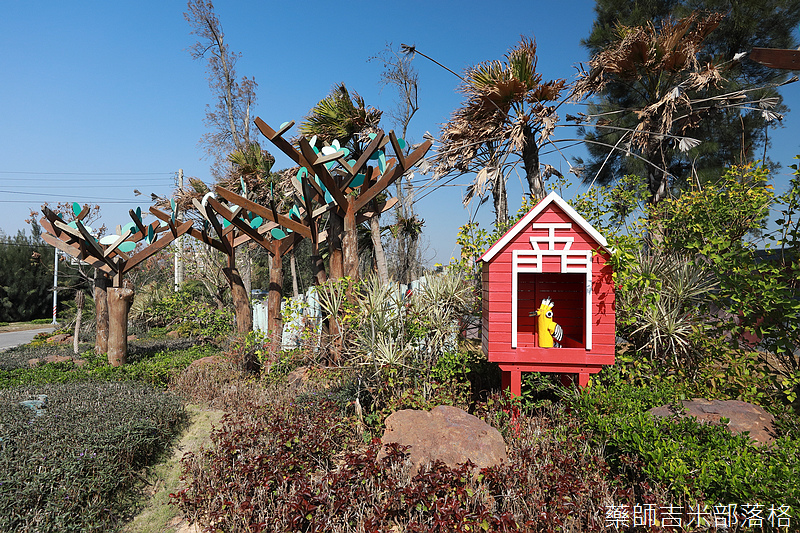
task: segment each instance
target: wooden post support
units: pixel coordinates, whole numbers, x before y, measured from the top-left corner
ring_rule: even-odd
[[[95,353],[100,354],[105,354],[108,350],[109,322],[107,291],[109,284],[109,279],[100,269],[96,269],[94,284],[94,297],[96,313],[96,326]]]
[[[231,252],[228,256],[228,267],[222,271],[230,283],[232,299],[235,310],[237,333],[246,333],[252,331],[253,325],[252,309],[249,297],[243,281],[236,265],[235,248],[233,243],[235,235],[231,232],[225,235],[224,240]],[[229,227],[225,229],[231,229],[231,225]]]
[[[270,280],[268,302],[268,328],[269,334],[272,340],[272,350],[276,353],[280,350],[282,326],[281,313],[282,288],[283,284],[282,258],[279,253],[274,253],[269,256],[271,261],[269,274]]]
[[[127,335],[128,309],[133,299],[134,293],[133,289],[117,287],[112,287],[107,290],[108,300],[109,332],[108,337],[108,361],[113,366],[120,366],[125,364],[127,360]]]
[[[343,262],[342,241],[342,235],[344,224],[343,218],[336,210],[332,210],[330,214],[329,249],[329,274],[331,279],[341,279],[345,275]]]
[[[521,396],[521,371],[517,370],[503,370],[501,374],[501,385],[504,390],[510,390],[511,394],[515,397]]]

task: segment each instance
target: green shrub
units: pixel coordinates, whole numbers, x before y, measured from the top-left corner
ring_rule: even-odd
[[[679,380],[654,379],[642,386],[622,380],[618,369],[606,368],[590,388],[571,397],[571,406],[576,409],[587,427],[604,443],[610,463],[634,478],[640,475],[669,487],[675,497],[686,501],[727,502],[756,502],[764,504],[788,505],[795,509],[800,508],[800,489],[795,480],[795,473],[800,466],[800,441],[793,435],[784,435],[769,447],[755,447],[747,436],[732,436],[724,427],[697,423],[694,419],[657,419],[646,412],[650,408],[667,404],[677,404],[686,397],[684,386]],[[639,465],[631,470],[630,464]]]
[[[128,383],[81,383],[28,386],[0,391],[0,480],[0,530],[22,532],[106,531],[116,529],[135,511],[136,487],[140,469],[154,460],[175,435],[184,419],[183,404],[175,397],[147,385]],[[18,405],[21,400],[35,398],[42,393],[48,396],[47,407],[43,416],[36,416],[31,409]]]
[[[41,318],[39,319],[34,319],[30,322],[33,324],[51,324],[52,322],[52,318]]]
[[[141,311],[139,320],[145,323],[148,328],[156,327],[161,328],[165,327],[176,330],[183,336],[200,336],[212,338],[218,338],[226,336],[233,332],[234,314],[232,310],[225,308],[220,309],[206,299],[199,297],[195,289],[185,288],[178,292],[168,291],[166,296],[156,301],[151,301],[147,307]]]
[[[10,370],[0,370],[0,389],[37,384],[75,382],[91,380],[112,381],[140,380],[159,387],[166,387],[180,371],[197,359],[219,353],[219,349],[212,345],[196,345],[187,347],[177,342],[178,349],[170,349],[168,344],[156,344],[149,349],[143,348],[136,349],[132,347],[129,352],[128,364],[117,367],[113,367],[108,364],[104,354],[99,355],[90,350],[80,355],[87,362],[82,366],[78,366],[71,362],[42,364],[30,369],[26,360],[33,357],[42,357],[47,354],[73,355],[69,349],[64,347],[49,347],[44,351],[40,349],[25,349],[15,352],[18,366]]]

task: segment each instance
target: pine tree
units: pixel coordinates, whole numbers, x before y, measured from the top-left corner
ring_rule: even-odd
[[[32,236],[27,236],[24,231],[19,231],[15,237],[4,236],[0,241],[0,321],[9,322],[24,321],[47,317],[51,312],[52,290],[52,269],[48,268],[47,256],[52,259],[53,250],[39,239],[38,226],[34,224]]]
[[[717,85],[689,95],[698,100],[745,90],[743,96],[697,104],[688,118],[691,124],[682,123],[681,136],[699,140],[700,144],[680,145],[680,139],[670,139],[659,164],[671,177],[669,185],[674,189],[686,183],[688,179],[703,181],[716,178],[726,165],[766,158],[769,128],[776,126],[787,109],[776,86],[786,81],[790,73],[764,67],[744,57],[734,61],[736,54],[749,52],[753,47],[792,48],[797,46],[794,30],[800,21],[800,4],[794,0],[655,0],[631,2],[624,0],[597,0],[595,10],[597,14],[592,33],[582,44],[596,57],[619,39],[621,29],[652,24],[658,31],[668,23],[695,12],[701,16],[713,12],[725,14],[718,27],[704,38],[696,56],[697,64],[702,68],[706,65],[723,66],[719,70],[723,77]],[[582,130],[590,156],[582,178],[587,182],[607,183],[627,174],[648,175],[647,162],[626,155],[627,143],[623,133],[639,124],[638,113],[674,87],[663,86],[649,92],[635,90],[629,80],[616,80],[607,84],[590,106],[587,115],[603,117],[592,127],[585,126]],[[741,105],[746,98],[752,105]]]

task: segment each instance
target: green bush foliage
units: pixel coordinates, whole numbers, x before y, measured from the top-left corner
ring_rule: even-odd
[[[36,318],[52,315],[52,289],[53,277],[52,273],[53,249],[44,243],[39,236],[40,230],[35,221],[32,225],[32,236],[27,236],[24,231],[20,231],[13,237],[0,234],[0,321],[9,322],[27,321]]]
[[[149,305],[140,311],[135,318],[145,324],[147,329],[152,328],[167,328],[178,331],[182,336],[200,336],[214,339],[230,335],[234,330],[234,312],[227,308],[219,308],[211,302],[191,284],[186,284],[179,292],[165,291],[166,295],[160,299],[148,298]],[[161,295],[165,292],[149,291],[148,295]]]
[[[72,362],[44,363],[32,368],[28,365],[28,359],[43,357],[47,355],[74,355],[68,347],[51,347],[31,349],[23,347],[1,354],[2,360],[11,352],[14,368],[0,371],[0,389],[5,389],[36,384],[78,382],[91,380],[100,381],[126,381],[131,380],[142,381],[162,388],[168,386],[178,373],[196,359],[219,354],[219,348],[208,344],[188,346],[183,348],[173,349],[157,344],[150,348],[135,349],[129,350],[129,363],[118,367],[109,366],[105,354],[96,355],[92,350],[80,354],[85,362],[81,367]]]
[[[641,476],[669,487],[674,497],[684,501],[714,503],[757,502],[766,505],[788,505],[795,509],[800,508],[800,489],[795,482],[796,472],[800,467],[800,440],[797,435],[783,435],[770,447],[758,447],[752,444],[748,436],[733,436],[723,427],[697,423],[694,419],[657,419],[645,411],[651,408],[667,404],[677,405],[686,398],[685,389],[678,380],[651,379],[646,384],[638,385],[622,377],[618,368],[609,367],[603,371],[588,390],[572,396],[570,403],[586,426],[606,447],[607,456],[613,465],[633,478]]]
[[[138,470],[152,462],[178,432],[184,419],[183,404],[176,398],[148,385],[133,383],[93,383],[88,382],[17,387],[0,391],[0,530],[20,532],[68,532],[107,531],[117,529],[135,510],[136,493],[132,490],[139,482]],[[19,405],[20,401],[35,398],[41,394],[48,395],[47,406],[42,416],[36,416],[30,408]]]

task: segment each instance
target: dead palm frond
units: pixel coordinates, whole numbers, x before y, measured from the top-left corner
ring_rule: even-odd
[[[477,180],[467,192],[467,200],[484,195],[487,191],[486,184],[490,184],[498,206],[497,199],[503,197],[505,185],[506,168],[522,160],[532,195],[539,196],[543,188],[538,157],[538,145],[548,141],[557,120],[554,107],[547,104],[558,99],[567,82],[562,79],[544,82],[537,68],[536,42],[525,37],[505,55],[505,60],[488,61],[467,69],[461,88],[467,100],[443,127],[440,146],[435,159],[436,173],[438,177],[450,174],[458,175],[470,172],[478,174]],[[503,222],[508,214],[497,211],[497,222]]]

